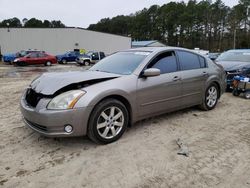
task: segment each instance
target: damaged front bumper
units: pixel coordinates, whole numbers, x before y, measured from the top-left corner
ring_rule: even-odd
[[[87,131],[88,119],[92,109],[88,107],[72,109],[62,110],[48,110],[46,107],[51,99],[41,99],[35,108],[28,105],[25,99],[25,94],[21,99],[20,106],[24,121],[27,125],[29,127],[35,131],[41,134],[46,136],[57,137],[62,137],[81,136],[86,135]],[[65,131],[65,126],[70,125],[73,127],[73,131],[69,133]]]

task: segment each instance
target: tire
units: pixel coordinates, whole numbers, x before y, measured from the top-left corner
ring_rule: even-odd
[[[233,89],[232,94],[232,95],[237,96],[241,95],[240,94],[240,93],[237,89]]]
[[[246,91],[244,94],[245,99],[250,99],[250,91]]]
[[[88,137],[93,141],[96,143],[101,144],[108,144],[113,142],[117,140],[122,136],[126,129],[128,125],[129,119],[129,117],[127,109],[125,105],[119,101],[115,99],[106,99],[98,104],[91,113],[88,125]]]
[[[206,111],[214,109],[217,104],[219,96],[219,92],[218,87],[216,84],[212,83],[207,89],[206,88],[205,95],[202,105],[200,106],[201,108],[202,109]]]
[[[49,61],[48,60],[45,64],[45,66],[51,66],[53,64]]]
[[[67,60],[65,59],[63,59],[62,62],[62,64],[67,64]]]
[[[16,62],[16,65],[19,66],[27,66],[27,63],[25,62]]]
[[[84,65],[87,66],[91,65],[90,64],[90,62],[88,61],[84,61]]]

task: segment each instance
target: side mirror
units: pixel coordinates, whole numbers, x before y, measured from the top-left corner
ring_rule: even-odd
[[[147,69],[144,71],[143,76],[148,77],[152,77],[161,75],[160,74],[160,70],[156,68],[151,68]]]
[[[30,56],[27,56],[27,58],[30,58]]]

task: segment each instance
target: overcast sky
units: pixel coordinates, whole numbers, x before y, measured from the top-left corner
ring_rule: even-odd
[[[107,17],[113,17],[119,15],[128,15],[144,8],[144,7],[149,8],[150,6],[155,4],[160,5],[170,2],[170,0],[70,0],[6,0],[0,0],[0,21],[9,18],[16,17],[20,19],[27,18],[29,19],[33,17],[42,20],[46,19],[51,21],[52,20],[61,20],[64,24],[68,26],[79,27],[83,27],[85,28],[89,26],[89,24],[96,23],[101,19]],[[239,0],[221,0],[228,6],[233,6],[237,4]],[[182,0],[175,0],[176,2],[180,2]],[[183,0],[186,2],[189,0]]]

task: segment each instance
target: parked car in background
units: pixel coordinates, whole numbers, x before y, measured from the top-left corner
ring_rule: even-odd
[[[208,54],[208,58],[209,58],[214,61],[216,60],[221,53],[210,53]]]
[[[87,66],[91,64],[93,64],[99,61],[105,57],[105,53],[103,52],[96,52],[90,51],[92,52],[89,52],[85,54],[78,56],[78,59],[77,57],[76,61],[79,65],[83,65]]]
[[[230,50],[223,53],[216,59],[216,63],[220,64],[224,69],[226,71],[227,77],[227,87],[228,89],[231,87],[233,79],[233,77],[237,75],[250,76],[250,49],[236,49],[234,50]]]
[[[38,52],[45,53],[44,51],[38,50],[34,50],[28,49],[30,50],[22,50],[16,53],[8,54],[4,54],[3,57],[3,61],[9,63],[13,63],[16,58],[23,57],[29,54],[30,53],[34,52]]]
[[[67,52],[65,54],[59,55],[56,56],[58,63],[67,64],[65,63],[71,62],[75,62],[78,56],[80,56],[80,52],[78,51],[71,51]]]
[[[216,105],[218,100],[223,93],[225,88],[225,73],[222,67],[201,55],[186,49],[170,47],[156,47],[152,48],[137,48],[125,51],[118,52],[103,59],[86,71],[69,72],[61,73],[45,73],[31,83],[21,98],[21,109],[24,120],[29,127],[35,131],[47,136],[62,136],[66,137],[88,135],[94,142],[105,144],[113,142],[120,138],[128,126],[142,119],[185,108],[198,105],[205,110],[212,110]]]
[[[17,58],[16,58],[13,63],[15,65],[21,66],[30,65],[44,64],[46,66],[50,66],[57,63],[56,57],[43,52],[33,52],[23,57]]]
[[[9,63],[13,62],[16,57],[16,54],[12,53],[8,53],[10,54],[5,54],[2,56],[3,62],[8,63]]]

